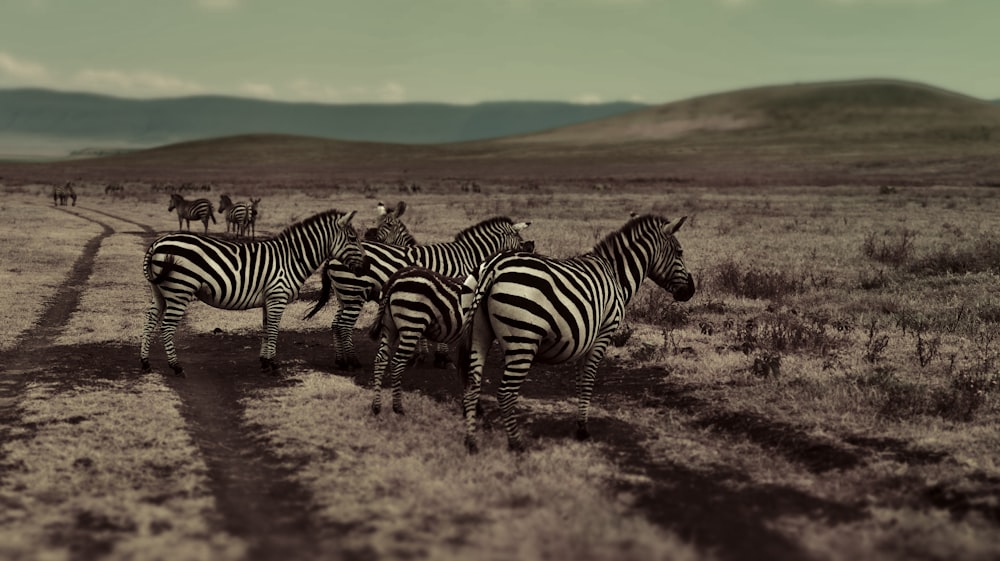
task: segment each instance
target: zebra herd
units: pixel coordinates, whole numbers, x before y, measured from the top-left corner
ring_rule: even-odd
[[[191,233],[168,234],[155,241],[147,250],[143,266],[152,294],[141,342],[140,359],[143,372],[150,371],[149,350],[152,335],[159,325],[169,364],[177,375],[184,375],[172,339],[188,304],[196,298],[214,307],[226,309],[264,308],[260,359],[263,371],[276,372],[275,343],[281,315],[311,273],[322,268],[320,297],[306,317],[312,317],[335,296],[339,304],[333,323],[335,366],[346,369],[360,367],[351,336],[364,303],[377,300],[380,309],[368,334],[379,342],[374,362],[375,395],[371,405],[372,413],[380,413],[382,379],[387,369],[392,379],[392,410],[402,414],[401,377],[421,338],[459,346],[458,367],[465,386],[462,403],[468,452],[477,452],[476,427],[483,370],[489,348],[497,341],[505,364],[497,397],[510,449],[519,451],[525,449],[514,414],[520,386],[534,363],[560,363],[580,359],[584,362],[577,381],[578,399],[577,438],[589,438],[587,423],[597,369],[633,295],[648,277],[679,301],[688,301],[696,292],[693,277],[684,266],[682,250],[675,234],[684,223],[652,215],[636,216],[581,256],[557,260],[534,253],[534,242],[524,240],[521,234],[530,224],[499,215],[461,230],[451,242],[418,245],[400,218],[406,210],[405,203],[389,209],[379,202],[377,226],[359,240],[350,223],[355,213],[323,212],[291,226],[273,239],[240,244]]]
[[[250,237],[255,240],[255,226],[257,217],[259,213],[258,207],[261,198],[251,198],[249,202],[233,202],[230,196],[223,194],[220,198],[218,212],[225,214],[227,234],[232,233],[237,237]],[[217,223],[214,214],[214,207],[211,201],[205,198],[190,200],[185,199],[181,194],[173,193],[170,197],[168,212],[176,211],[179,230],[183,228],[185,221],[189,232],[191,221],[202,221],[206,235],[209,221]]]

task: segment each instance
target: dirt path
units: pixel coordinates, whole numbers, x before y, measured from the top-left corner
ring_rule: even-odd
[[[214,521],[218,528],[243,539],[250,544],[249,558],[262,560],[317,557],[322,540],[311,516],[311,496],[290,477],[291,468],[280,464],[243,421],[243,410],[239,401],[258,388],[275,383],[273,379],[255,375],[246,376],[235,367],[229,368],[216,362],[218,341],[200,351],[186,352],[193,364],[204,362],[213,366],[198,370],[198,374],[185,379],[167,378],[167,383],[179,396],[183,404],[182,412],[189,430],[209,469],[209,484],[216,501],[219,519]],[[51,376],[69,370],[74,372],[74,384],[92,378],[139,375],[137,348],[104,345],[96,350],[84,346],[53,346],[53,342],[77,307],[92,271],[96,255],[103,241],[115,233],[137,235],[150,242],[158,233],[146,225],[96,209],[79,206],[72,209],[60,209],[101,225],[103,232],[88,242],[35,328],[26,333],[16,348],[6,354],[0,385],[0,425],[8,428],[20,423],[17,404],[27,381]],[[38,356],[45,356],[45,364],[40,364]],[[8,437],[4,428],[0,438]]]

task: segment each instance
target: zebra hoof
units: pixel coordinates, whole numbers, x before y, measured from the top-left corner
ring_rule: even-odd
[[[373,415],[377,416],[380,414],[381,408],[381,404],[379,403],[375,403],[373,402],[371,406],[371,411]]]
[[[394,404],[392,408],[393,412],[396,414],[401,415],[405,415],[405,412],[401,404]]]
[[[582,441],[590,440],[591,436],[586,426],[582,423],[578,423],[578,425],[575,436],[577,440]]]
[[[142,359],[140,360],[141,368],[141,373],[146,374],[150,373],[151,371],[151,367],[149,361],[146,359]]]
[[[465,446],[468,454],[471,455],[477,454],[479,452],[479,448],[475,438],[467,436],[465,440]]]
[[[183,367],[179,365],[171,365],[172,368],[174,372],[174,376],[177,377],[182,378],[186,378],[186,375]]]
[[[512,440],[514,441],[509,441],[508,445],[508,449],[512,452],[519,454],[523,453],[527,450],[521,440]]]

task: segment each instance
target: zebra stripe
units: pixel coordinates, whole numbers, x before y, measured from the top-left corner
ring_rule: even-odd
[[[534,362],[560,363],[583,358],[584,364],[577,381],[579,404],[577,437],[588,438],[587,422],[597,367],[603,359],[611,338],[623,319],[624,309],[647,276],[674,296],[677,301],[688,301],[695,292],[693,277],[684,266],[681,248],[674,235],[687,217],[672,225],[663,217],[643,216],[632,220],[597,244],[590,253],[570,259],[554,259],[522,253],[501,255],[483,264],[467,283],[476,286],[467,336],[462,341],[459,367],[466,379],[463,407],[466,423],[466,445],[470,452],[476,452],[475,411],[479,399],[483,366],[493,340],[498,341],[506,363],[497,396],[511,450],[524,450],[514,411],[520,386]]]
[[[335,364],[342,369],[356,368],[361,366],[353,346],[353,331],[363,305],[369,301],[378,300],[384,284],[393,273],[408,265],[420,266],[446,276],[459,277],[467,275],[487,257],[500,251],[517,249],[523,241],[519,233],[530,223],[514,223],[509,217],[494,217],[469,227],[456,235],[455,241],[404,248],[371,242],[362,242],[371,264],[367,275],[354,275],[333,259],[325,266],[320,297],[316,305],[305,318],[313,317],[328,302],[331,293],[335,294],[340,305],[332,324],[335,348]]]
[[[209,218],[213,223],[217,223],[213,213],[213,207],[211,202],[207,199],[198,199],[190,201],[184,199],[182,195],[175,193],[171,195],[168,212],[176,210],[179,224],[177,229],[181,229],[183,221],[187,220],[187,228],[189,232],[191,219],[203,221],[206,235]]]
[[[64,185],[53,187],[53,205],[56,206],[58,205],[65,206],[68,198],[72,200],[72,206],[75,206],[77,199],[77,195],[71,182],[68,182]]]
[[[417,242],[400,219],[407,207],[405,202],[400,201],[395,208],[388,208],[380,201],[377,207],[378,221],[370,239],[383,243],[400,246],[415,246]]]
[[[402,415],[402,373],[416,352],[419,342],[425,338],[435,342],[446,344],[456,341],[460,336],[471,301],[471,291],[466,290],[467,297],[463,300],[463,284],[456,279],[443,276],[423,268],[410,266],[399,270],[386,281],[378,313],[368,333],[370,338],[379,342],[374,363],[374,384],[375,394],[371,407],[374,415],[381,411],[381,392],[383,376],[391,358],[391,369],[393,411]]]
[[[263,370],[273,370],[278,326],[286,305],[296,298],[305,280],[327,259],[336,259],[357,274],[364,274],[366,262],[364,251],[350,223],[355,213],[345,214],[332,210],[318,214],[287,228],[277,236],[265,241],[240,244],[196,234],[175,233],[163,236],[151,244],[146,253],[143,268],[153,294],[141,340],[140,358],[143,371],[148,372],[150,339],[158,324],[169,363],[177,375],[184,376],[173,343],[174,333],[189,303],[196,298],[216,308],[238,310],[263,307],[263,337],[260,355]]]
[[[238,202],[234,203],[228,195],[221,195],[218,210],[219,213],[225,213],[227,229],[227,233],[233,232],[236,237],[246,237],[250,229],[255,211],[251,203],[243,202]]]

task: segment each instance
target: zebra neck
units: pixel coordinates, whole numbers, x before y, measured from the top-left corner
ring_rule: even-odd
[[[623,294],[624,304],[628,305],[637,292],[639,287],[646,277],[650,266],[650,256],[642,251],[638,251],[621,243],[622,240],[616,240],[617,243],[609,244],[602,244],[594,250],[593,255],[605,262],[612,276],[620,286]]]
[[[274,252],[284,261],[285,270],[294,272],[295,279],[302,282],[317,270],[324,261],[326,257],[332,250],[331,244],[318,242],[317,238],[307,235],[303,232],[296,230],[280,235],[275,239],[263,243],[276,244],[278,251]]]

